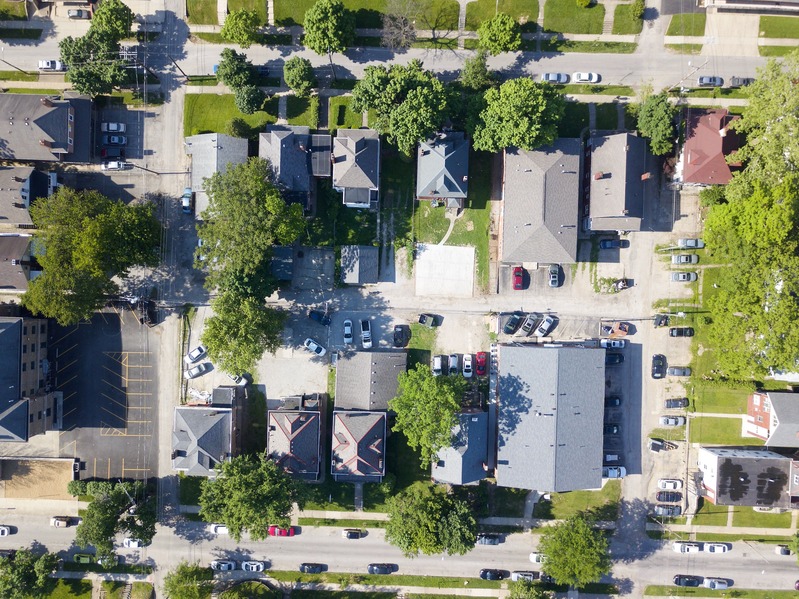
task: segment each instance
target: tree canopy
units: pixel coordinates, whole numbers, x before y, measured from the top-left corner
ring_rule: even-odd
[[[165,575],[164,580],[164,591],[167,599],[205,599],[210,596],[213,589],[213,571],[208,567],[201,566],[197,563],[191,564],[183,560],[176,568]]]
[[[484,49],[478,51],[475,55],[466,59],[460,75],[460,81],[464,88],[473,91],[483,91],[493,86],[496,82],[496,78],[488,69],[487,62],[488,52]]]
[[[402,432],[407,438],[410,446],[420,452],[422,467],[428,466],[435,457],[439,450],[450,445],[453,427],[456,423],[456,414],[460,409],[460,402],[466,387],[465,379],[461,377],[434,376],[427,365],[419,363],[416,368],[400,374],[398,378],[399,383],[398,396],[389,402],[389,406],[397,415],[393,430]]]
[[[451,555],[463,555],[474,547],[476,540],[477,523],[468,505],[461,500],[447,495],[439,490],[413,486],[388,499],[387,505],[388,520],[385,527],[387,541],[401,550],[406,557],[413,557],[421,553],[429,555],[445,552]]]
[[[317,0],[313,6],[304,14],[304,34],[303,43],[314,52],[319,55],[328,54],[332,63],[332,53],[340,53],[353,43],[355,36],[355,18],[351,11],[345,8],[341,0]]]
[[[521,27],[518,22],[509,15],[505,13],[499,12],[493,18],[483,21],[478,30],[478,40],[480,48],[485,49],[493,55],[497,55],[503,52],[516,51],[520,49],[522,40],[521,35]]]
[[[38,200],[30,209],[31,217],[37,228],[34,240],[42,250],[37,253],[37,259],[43,270],[43,274],[32,280],[21,301],[32,312],[56,319],[62,325],[74,324],[90,317],[93,312],[104,304],[108,295],[116,292],[117,286],[111,281],[111,277],[124,277],[133,265],[156,266],[159,259],[160,225],[155,217],[153,203],[127,204],[112,200],[93,190],[78,191],[62,186],[52,196]]]
[[[0,558],[0,595],[5,599],[27,599],[31,597],[43,597],[51,595],[47,587],[50,574],[56,570],[59,558],[55,553],[34,553],[28,548],[17,550],[13,558]]]
[[[299,56],[295,56],[286,61],[284,65],[283,74],[286,84],[298,97],[308,97],[316,84],[316,80],[311,62],[307,59]]]
[[[521,579],[509,584],[509,599],[552,599],[553,593],[544,589],[538,584],[531,581]]]
[[[252,10],[241,9],[230,12],[225,19],[220,32],[223,39],[230,42],[235,43],[244,48],[248,48],[254,43],[258,42],[258,31],[261,23],[257,12]]]
[[[546,557],[546,572],[558,583],[582,588],[587,584],[599,581],[603,575],[609,574],[611,570],[611,561],[608,552],[608,541],[603,531],[593,527],[591,521],[583,515],[579,514],[550,527],[544,527],[538,547]]]
[[[217,478],[203,481],[200,499],[200,515],[208,521],[224,523],[228,528],[230,534],[238,543],[246,531],[253,541],[267,539],[269,525],[289,526],[293,503],[297,503],[301,509],[305,502],[305,491],[301,483],[292,479],[264,454],[258,458],[243,454],[220,464]]]
[[[407,65],[394,64],[389,68],[382,66],[371,66],[366,68],[364,76],[353,89],[353,109],[357,111],[374,110],[376,114],[375,128],[386,136],[405,155],[412,155],[416,145],[434,133],[442,124],[447,113],[448,95],[442,83],[430,72],[423,69],[420,61],[415,59]]]
[[[671,104],[665,92],[655,95],[649,95],[639,109],[637,123],[638,131],[645,137],[649,139],[651,152],[655,155],[663,155],[671,152],[674,144],[674,118],[678,110],[676,106]]]
[[[382,18],[381,44],[385,47],[395,50],[409,49],[417,37],[415,24],[419,11],[419,3],[415,0],[388,0]]]
[[[92,14],[90,29],[103,32],[117,42],[130,37],[134,14],[130,8],[120,0],[103,0]]]
[[[239,53],[232,49],[228,48],[223,48],[217,68],[217,79],[222,83],[234,90],[248,85],[252,85],[254,81],[253,66],[244,53]]]
[[[245,85],[234,90],[234,102],[239,111],[245,114],[252,114],[261,109],[266,98],[266,94],[258,87],[254,85]]]
[[[497,88],[489,89],[485,94],[485,107],[480,114],[480,121],[476,127],[474,135],[474,149],[494,152],[507,147],[515,146],[528,150],[553,143],[558,136],[558,124],[564,115],[565,107],[563,97],[549,84],[535,82],[527,77],[507,81]]]

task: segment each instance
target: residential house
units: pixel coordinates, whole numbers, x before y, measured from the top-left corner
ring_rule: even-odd
[[[331,177],[331,153],[332,141],[330,135],[311,135],[309,126],[268,125],[265,132],[259,135],[259,157],[268,160],[275,174],[275,180],[288,201],[302,204],[307,214],[315,214],[316,182],[314,177]]]
[[[13,161],[87,163],[91,160],[93,143],[91,138],[92,102],[90,98],[66,93],[63,98],[33,94],[0,93],[0,112],[3,118],[3,131],[0,135],[4,142],[0,147],[0,160]]]
[[[51,366],[48,357],[48,339],[49,327],[47,319],[12,317],[0,317],[0,354],[4,357],[0,362],[0,441],[25,442],[32,436],[61,428],[63,413],[63,397],[61,392],[52,389],[50,376]]]
[[[578,227],[580,223],[579,201],[582,146],[580,139],[560,138],[552,145],[530,151],[508,147],[504,152],[504,176],[502,184],[501,227],[500,253],[502,262],[515,264],[524,263],[567,264],[577,262]]]
[[[335,405],[336,410],[388,411],[388,402],[397,395],[399,374],[407,370],[407,352],[403,350],[378,350],[376,351],[351,351],[340,353],[336,366],[336,382]]]
[[[416,195],[418,200],[441,201],[448,208],[463,209],[468,190],[468,178],[469,144],[463,132],[441,132],[431,139],[420,143],[417,158],[417,180]]]
[[[498,359],[498,429],[496,477],[498,486],[535,490],[544,493],[600,488],[601,482],[605,380],[605,351],[597,348],[567,347],[546,347],[526,345],[500,345]]]
[[[0,233],[0,291],[7,294],[22,294],[27,290],[29,281],[39,276],[41,270],[31,253],[32,234],[24,233]]]
[[[278,409],[268,411],[267,449],[269,457],[292,477],[308,481],[319,480],[321,459],[320,446],[322,427],[321,409],[327,396],[314,395],[285,398]]]
[[[640,231],[644,216],[644,204],[647,193],[647,182],[651,177],[651,173],[647,171],[647,161],[648,151],[645,139],[627,133],[620,133],[611,135],[591,137],[588,142],[590,153],[587,174],[590,178],[586,202],[589,206],[590,226],[591,231]]]
[[[184,142],[187,154],[192,157],[191,170],[191,186],[195,194],[195,212],[196,218],[200,219],[202,212],[208,208],[208,198],[205,188],[204,180],[209,178],[216,172],[225,173],[229,167],[245,163],[248,158],[248,140],[218,133],[208,133],[186,137]]]
[[[336,481],[349,482],[380,482],[385,474],[386,448],[386,413],[354,410],[335,410],[333,418],[331,473]]]
[[[367,285],[378,283],[379,268],[379,248],[374,246],[345,245],[341,247],[341,274],[342,282],[349,285]]]
[[[432,477],[436,482],[454,485],[474,485],[487,476],[488,460],[489,416],[487,412],[481,411],[460,412],[457,416],[457,422],[452,431],[452,442],[450,446],[440,450],[432,465]]]
[[[775,508],[788,508],[791,504],[791,492],[790,485],[792,470],[792,459],[770,450],[750,447],[700,447],[697,456],[698,467],[702,477],[701,488],[706,499],[716,505],[733,506],[745,506]]]
[[[734,170],[738,170],[741,164],[731,165],[727,163],[726,157],[738,150],[741,144],[740,136],[728,125],[741,117],[731,114],[725,109],[701,109],[689,107],[686,111],[686,135],[678,169],[682,171],[682,182],[686,184],[707,185],[724,185],[730,181]]]
[[[377,209],[379,198],[380,166],[380,139],[377,131],[369,129],[339,129],[333,142],[332,161],[333,188],[342,193],[344,205],[349,207]]]
[[[747,414],[744,421],[744,435],[762,439],[766,446],[785,448],[799,448],[799,394],[787,392],[776,392],[758,391],[748,397]]]
[[[48,176],[30,167],[21,166],[7,167],[0,166],[0,231],[11,232],[20,229],[31,229],[33,226],[29,211],[31,205],[37,198],[48,196]]]

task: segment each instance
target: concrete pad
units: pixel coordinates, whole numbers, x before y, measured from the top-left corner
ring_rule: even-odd
[[[73,498],[67,491],[67,485],[73,478],[73,459],[18,460],[14,459],[3,459],[2,464],[2,473],[0,483],[0,495],[6,499],[35,499],[68,500]]]
[[[705,39],[701,55],[710,57],[731,56],[759,56],[758,44],[759,26],[760,15],[747,14],[708,12],[705,31]],[[711,63],[698,73],[697,77],[701,75],[719,75],[714,70],[715,66]]]
[[[417,256],[415,264],[416,272],[416,296],[472,297],[474,290],[474,269],[475,251],[473,247],[420,244],[417,247]]]

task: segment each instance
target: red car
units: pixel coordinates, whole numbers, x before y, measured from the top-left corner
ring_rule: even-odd
[[[485,376],[487,371],[487,352],[477,352],[475,358],[475,368],[477,376]]]
[[[273,525],[269,527],[268,532],[269,536],[287,537],[285,536],[291,537],[295,535],[294,528],[291,526],[286,529]]]
[[[512,272],[513,282],[513,290],[523,290],[523,277],[524,269],[520,266],[514,267]]]

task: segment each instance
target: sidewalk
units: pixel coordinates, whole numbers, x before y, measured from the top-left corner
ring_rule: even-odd
[[[683,532],[691,534],[701,533],[712,534],[724,534],[729,535],[733,534],[763,536],[780,536],[791,537],[797,532],[796,525],[789,528],[738,527],[699,525],[686,524],[682,525],[675,524],[671,524],[664,526],[654,523],[648,522],[646,525],[646,530],[658,531]]]
[[[390,585],[376,585],[354,584],[344,586],[333,583],[294,583],[287,587],[296,590],[365,592],[378,593],[395,593],[399,595],[418,594],[449,595],[456,596],[487,597],[506,597],[510,593],[504,588],[496,589],[460,587],[456,588],[425,587]],[[281,589],[281,583],[272,579],[268,579],[270,583]]]

